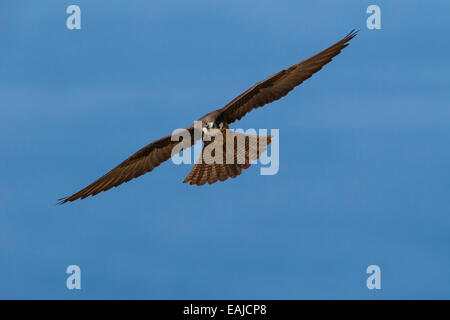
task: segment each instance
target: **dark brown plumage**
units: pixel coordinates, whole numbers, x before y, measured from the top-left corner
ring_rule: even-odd
[[[255,85],[237,97],[220,110],[222,113],[225,121],[229,124],[242,118],[245,114],[254,109],[258,108],[281,98],[288,94],[293,88],[299,85],[305,80],[311,77],[314,73],[318,71],[326,64],[332,61],[333,58],[340,53],[342,49],[348,46],[348,42],[355,37],[358,31],[353,30],[348,35],[338,42],[330,47],[308,59],[298,63],[269,77]]]
[[[279,99],[285,96],[294,88],[310,77],[328,63],[345,48],[350,40],[356,36],[357,31],[352,31],[341,40],[323,51],[309,58],[275,74],[256,84],[222,108],[212,112],[199,119],[206,129],[216,128],[220,124],[227,128],[230,123],[240,119],[252,110]],[[170,135],[155,141],[138,151],[102,177],[78,192],[68,197],[60,199],[60,204],[95,195],[149,172],[171,157],[172,149],[180,142],[171,140]],[[225,180],[229,177],[235,177],[251,165],[249,163],[232,165],[204,164],[195,164],[192,170],[184,181],[192,184],[201,185]],[[194,144],[194,131],[199,129],[190,125],[187,129],[191,135],[191,141],[186,142],[186,149]],[[244,150],[248,156],[249,149]],[[201,132],[195,136],[201,136]]]

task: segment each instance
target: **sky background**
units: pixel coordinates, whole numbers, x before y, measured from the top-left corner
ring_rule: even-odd
[[[407,298],[436,299],[450,298],[450,150],[449,59],[450,1],[271,1],[267,0],[119,1],[11,1],[0,3],[0,298],[47,299],[379,299]],[[168,162],[147,175],[98,196],[62,206],[55,205],[57,199],[78,191],[151,141],[186,126],[213,109],[219,108],[256,82],[314,54],[341,39],[355,27],[362,31],[335,60],[283,99],[249,114],[233,128],[278,128],[280,132],[280,171],[274,176],[260,176],[258,166],[252,167],[236,179],[204,187],[192,187],[181,183],[192,167]],[[82,291],[66,289],[66,267],[73,264],[81,266]],[[66,29],[66,8],[75,3],[82,9],[82,30]],[[366,8],[373,3],[381,6],[382,30],[366,29]],[[366,268],[373,263],[381,267],[381,291],[366,289]]]

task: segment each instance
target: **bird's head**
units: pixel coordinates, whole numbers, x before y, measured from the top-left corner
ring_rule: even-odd
[[[206,120],[202,121],[202,129],[203,133],[210,136],[214,136],[215,134],[219,133],[221,128],[222,128],[222,123],[219,124],[215,121],[209,121]]]
[[[210,134],[219,130],[223,127],[223,124],[219,120],[217,111],[208,114],[200,119],[202,127],[202,131],[206,134]]]
[[[216,128],[218,127],[215,121],[210,121],[204,120],[202,123],[202,128],[208,129],[207,130]]]

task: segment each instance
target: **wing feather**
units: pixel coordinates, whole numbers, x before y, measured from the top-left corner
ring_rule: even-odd
[[[94,196],[99,193],[129,181],[151,171],[162,163],[170,159],[172,150],[180,141],[172,141],[172,140],[170,135],[154,141],[132,155],[113,169],[103,176],[83,189],[68,197],[59,199],[59,204],[61,204],[79,199],[83,199],[89,196]],[[186,128],[191,136],[191,140],[189,146],[191,146],[195,143],[194,138],[194,126]]]
[[[297,86],[310,77],[328,63],[346,47],[349,41],[355,37],[358,31],[353,30],[348,35],[338,42],[321,52],[309,58],[275,74],[264,80],[258,83],[237,97],[220,110],[223,118],[228,124],[240,119],[252,110],[263,106],[281,98],[286,95]]]

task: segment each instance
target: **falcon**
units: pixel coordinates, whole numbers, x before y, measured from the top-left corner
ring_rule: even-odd
[[[205,140],[202,152],[191,171],[183,182],[192,185],[199,185],[210,184],[236,177],[264,152],[267,146],[271,141],[271,137],[244,135],[244,140],[243,148],[237,148],[238,144],[233,144],[240,134],[236,133],[225,135],[230,132],[229,125],[235,121],[239,120],[249,112],[281,98],[314,74],[341,52],[356,35],[358,31],[352,30],[348,35],[328,48],[311,57],[277,73],[254,85],[223,107],[207,114],[185,130],[191,138],[184,142],[184,148],[179,150],[175,148],[180,142],[173,139],[171,134],[152,142],[138,151],[100,178],[86,187],[70,196],[58,200],[60,204],[96,195],[147,173],[151,171],[174,155],[174,150],[180,152],[192,146],[200,139]],[[200,159],[205,155],[205,151],[215,140],[217,133],[227,137],[221,140],[223,151],[221,157],[225,158],[229,154],[233,153],[232,157],[233,161],[220,161],[209,163]],[[257,150],[249,140],[256,140]],[[235,161],[242,155],[243,161]]]

